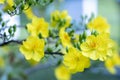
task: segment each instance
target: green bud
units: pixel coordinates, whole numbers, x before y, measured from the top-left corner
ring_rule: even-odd
[[[79,38],[79,42],[82,43],[82,35],[80,33]]]
[[[77,47],[76,44],[77,43],[72,42],[74,43],[72,43],[75,48]]]
[[[87,36],[85,31],[84,30],[82,37],[84,39],[86,39],[86,35]]]
[[[48,52],[52,52],[53,50],[52,49],[48,47],[47,50]]]
[[[16,9],[16,6],[14,5],[11,7],[14,9]]]
[[[66,47],[66,52],[68,52],[68,47]]]
[[[49,36],[53,37],[53,34],[51,30],[49,30]]]
[[[57,41],[55,45],[55,47],[58,47],[59,43],[59,41]]]
[[[6,37],[7,36],[5,32],[4,33],[4,37]]]
[[[1,18],[2,14],[0,11],[0,16]]]
[[[8,30],[8,31],[11,36],[12,32],[12,30],[11,26]]]
[[[97,31],[93,30],[91,33],[91,35],[97,36],[99,33]]]
[[[69,36],[73,36],[74,34],[74,30],[72,30],[69,32]]]
[[[39,33],[38,37],[41,39],[42,38],[43,38],[41,33]]]
[[[13,25],[13,30],[15,33],[16,29],[16,25]]]
[[[0,16],[0,22],[2,22],[2,18]]]
[[[80,45],[79,41],[76,45],[79,50],[82,50],[80,49]]]
[[[2,24],[2,27],[6,26],[5,25],[4,21]]]
[[[21,8],[22,11],[24,9],[24,5],[22,5]]]
[[[50,4],[51,3],[55,0],[50,0]]]
[[[55,66],[59,66],[62,62],[62,60],[58,60],[57,65]]]

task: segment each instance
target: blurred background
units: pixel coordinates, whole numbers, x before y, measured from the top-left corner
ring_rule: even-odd
[[[62,11],[63,10],[67,10],[69,14],[72,17],[73,21],[71,22],[78,24],[79,24],[80,20],[81,20],[81,16],[85,16],[86,15],[89,17],[94,14],[94,16],[100,15],[107,19],[109,24],[110,24],[111,28],[110,27],[111,38],[115,40],[118,44],[120,46],[120,23],[120,0],[54,0],[53,3],[50,4],[44,7],[42,6],[38,6],[32,7],[34,14],[39,17],[44,17],[48,22],[50,19],[50,13],[54,11],[54,10],[58,10]],[[7,77],[11,77],[12,74],[15,79],[14,80],[23,80],[19,77],[27,77],[24,75],[27,74],[28,80],[56,80],[54,73],[55,64],[56,64],[58,59],[62,57],[58,56],[57,55],[55,59],[53,56],[49,56],[49,58],[47,58],[48,56],[43,60],[42,60],[40,64],[33,66],[30,65],[24,58],[22,54],[21,55],[18,48],[20,47],[17,45],[15,46],[14,47],[12,43],[11,45],[2,47],[0,49],[0,53],[9,55],[9,57],[6,61],[6,68],[3,68],[6,70],[1,70],[0,73],[4,73],[0,75],[1,76],[0,80],[7,80]],[[72,78],[72,80],[120,80],[120,69],[117,69],[117,74],[113,75],[108,72],[105,68],[103,63],[98,61],[95,64],[93,61],[94,66],[91,66],[91,68],[82,73],[78,73],[73,75]],[[13,23],[19,26],[15,35],[14,39],[22,40],[26,38],[28,35],[28,34],[25,28],[24,28],[29,21],[23,12],[20,16],[9,17],[5,16],[8,14],[4,14],[3,16],[6,20],[8,18],[12,21],[8,24],[10,25],[10,24],[12,25]],[[15,64],[11,64],[10,60],[13,59],[14,56],[18,57],[14,61]],[[76,26],[76,30],[78,28],[81,26]],[[23,74],[24,71],[25,74]],[[49,64],[50,66],[47,65]],[[5,55],[4,57],[6,57]],[[12,80],[14,79],[10,79]],[[45,62],[46,61],[48,62]],[[9,76],[6,76],[7,75]]]

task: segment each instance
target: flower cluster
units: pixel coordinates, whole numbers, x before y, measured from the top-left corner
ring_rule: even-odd
[[[45,53],[45,51],[43,50],[48,50],[47,52],[53,52],[56,50],[51,50],[54,48],[45,49],[46,48],[45,43],[48,44],[52,43],[50,40],[52,39],[55,44],[55,45],[57,48],[59,44],[61,47],[60,46],[60,50],[57,51],[60,52],[64,54],[63,59],[56,69],[55,70],[55,74],[57,79],[60,80],[70,80],[71,76],[70,78],[71,74],[73,74],[79,72],[83,72],[85,69],[90,67],[92,59],[93,60],[95,60],[104,61],[106,67],[110,72],[115,73],[114,65],[115,66],[116,66],[120,65],[120,57],[117,53],[115,42],[110,38],[109,29],[110,27],[106,20],[103,17],[99,16],[92,20],[87,23],[84,24],[87,25],[86,31],[85,29],[82,34],[76,34],[74,30],[71,25],[71,18],[68,14],[67,11],[61,11],[63,12],[57,11],[53,11],[55,12],[51,13],[50,21],[49,23],[44,20],[44,18],[39,18],[37,17],[33,14],[31,9],[28,10],[24,13],[29,15],[26,16],[30,19],[32,19],[32,22],[27,24],[27,29],[30,34],[26,41],[23,41],[23,45],[20,46],[20,50],[27,60],[33,60],[38,62],[39,61],[44,57]],[[90,31],[90,35],[87,35],[86,32],[88,28]],[[64,76],[63,74],[64,72]]]
[[[47,38],[48,36],[48,23],[43,19],[45,18],[39,18],[35,17],[33,18],[32,19],[32,23],[28,23],[27,26],[28,31],[30,34],[30,35],[27,39],[26,41],[23,41],[23,45],[20,46],[20,51],[22,52],[26,59],[31,61],[32,60],[38,62],[44,57],[44,49],[45,43],[44,38]]]
[[[68,27],[69,26],[71,21],[71,17],[69,16],[67,11],[65,11],[65,10],[61,12],[57,10],[55,11],[51,14],[51,23],[54,28],[55,26],[58,27]]]

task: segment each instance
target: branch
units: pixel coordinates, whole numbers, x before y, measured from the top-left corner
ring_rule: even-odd
[[[4,46],[9,44],[12,43],[23,44],[21,43],[25,40],[17,41],[19,40],[9,40],[11,41],[1,43],[0,46]],[[57,51],[58,52],[51,52],[45,51],[45,54],[55,55],[53,54],[58,55],[65,55],[63,54],[62,53]]]
[[[4,46],[9,44],[12,43],[22,44],[22,42],[23,40],[20,41],[16,40],[9,40],[11,41],[4,42],[0,44],[0,46]]]
[[[49,52],[45,51],[45,54],[55,55],[53,54],[58,55],[65,55],[63,53],[59,52]]]

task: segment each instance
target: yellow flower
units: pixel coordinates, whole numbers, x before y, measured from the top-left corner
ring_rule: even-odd
[[[68,69],[62,64],[56,68],[55,71],[55,75],[57,79],[58,80],[70,80],[71,76],[71,75]]]
[[[14,4],[14,0],[6,0],[6,4],[7,3],[4,7],[3,10],[6,11],[8,10],[13,11],[13,7],[12,7]]]
[[[37,36],[40,34],[43,35],[41,36],[45,38],[48,37],[49,34],[47,33],[49,32],[48,29],[48,23],[43,19],[45,18],[39,18],[35,17],[32,19],[32,23],[27,24],[28,31],[32,34],[30,35]]]
[[[31,60],[31,59],[38,62],[38,61],[42,60],[41,59],[44,55],[44,40],[42,39],[37,38],[39,37],[29,36],[26,41],[23,41],[23,45],[20,46],[20,50],[27,60]]]
[[[65,32],[65,27],[62,27],[60,30],[59,35],[61,42],[64,48],[65,47],[66,48],[67,47],[71,47],[72,46],[70,37],[69,36],[67,32]]]
[[[54,11],[51,15],[51,23],[53,27],[57,27],[55,26],[62,27],[68,27],[69,26],[71,21],[71,17],[69,16],[67,11],[63,10],[65,11],[60,12],[58,10]]]
[[[0,68],[3,68],[5,65],[4,59],[1,57],[0,58]]]
[[[72,47],[68,49],[68,53],[66,54],[65,54],[63,62],[65,66],[69,69],[71,73],[82,72],[85,70],[83,69],[90,67],[90,62],[89,58],[86,57],[82,55],[82,53],[77,49],[73,47]]]
[[[93,20],[88,23],[87,25],[90,30],[95,30],[99,32],[100,33],[104,33],[102,32],[109,33],[109,25],[106,20],[107,19],[102,18],[104,17],[99,16],[97,17]]]
[[[26,9],[28,10],[24,10],[24,12],[28,19],[32,19],[32,18],[36,17],[32,11],[32,9],[30,8]]]
[[[0,0],[0,4],[4,4],[5,0]]]
[[[115,74],[116,72],[115,66],[116,67],[120,67],[120,55],[116,53],[114,53],[114,55],[110,58],[108,58],[105,62],[105,66],[107,69],[111,74]]]
[[[14,5],[14,0],[7,0],[8,5],[11,7]]]
[[[102,61],[106,60],[108,57],[112,56],[113,52],[112,51],[113,45],[112,47],[112,42],[110,41],[113,41],[109,38],[108,34],[99,34],[98,36],[94,36],[92,35],[87,37],[86,41],[82,43],[80,47],[81,47],[82,51],[82,54],[87,57],[91,58],[93,60],[97,60],[98,59]]]
[[[74,42],[79,42],[79,34],[74,34],[74,39],[75,37]]]

